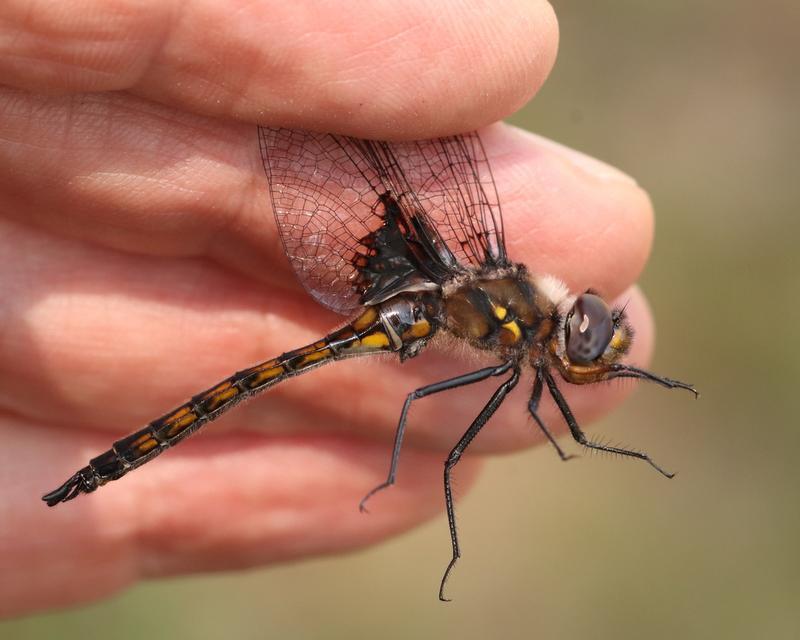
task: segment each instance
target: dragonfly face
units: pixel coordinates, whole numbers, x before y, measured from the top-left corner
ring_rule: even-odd
[[[614,378],[615,368],[629,351],[633,337],[633,331],[626,319],[623,309],[611,309],[603,299],[594,293],[588,292],[575,298],[570,308],[564,315],[564,319],[557,336],[550,344],[550,351],[554,359],[554,364],[565,380],[574,384],[586,384]]]
[[[90,492],[148,462],[246,398],[286,380],[336,360],[380,353],[396,353],[401,360],[417,356],[437,333],[446,332],[476,349],[495,354],[498,364],[427,385],[409,393],[400,415],[387,480],[367,494],[360,507],[375,493],[394,484],[409,407],[417,399],[498,376],[504,379],[452,449],[445,463],[444,490],[453,554],[440,585],[439,597],[444,600],[444,584],[459,555],[450,474],[466,449],[519,381],[522,367],[532,367],[535,379],[528,409],[563,460],[567,458],[537,413],[544,388],[549,390],[576,441],[582,446],[642,459],[668,477],[646,454],[594,443],[582,433],[551,372],[555,368],[568,383],[586,384],[618,377],[647,379],[669,388],[695,390],[691,386],[622,363],[634,335],[621,310],[613,310],[592,291],[574,297],[554,277],[529,274],[524,265],[511,262],[507,256],[499,198],[486,156],[477,133],[401,144],[362,140],[342,136],[262,127],[259,131],[260,148],[274,212],[286,254],[306,290],[324,306],[352,317],[347,324],[317,341],[235,373],[132,434],[119,440],[43,498],[50,507]]]

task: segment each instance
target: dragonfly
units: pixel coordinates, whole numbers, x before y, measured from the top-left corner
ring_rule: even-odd
[[[321,304],[352,319],[319,340],[237,372],[130,435],[119,440],[42,498],[51,507],[96,489],[140,467],[246,399],[284,381],[336,360],[379,354],[396,354],[401,362],[417,356],[439,336],[449,336],[493,357],[497,363],[419,388],[407,394],[398,421],[386,480],[368,492],[358,507],[363,511],[369,498],[395,484],[409,410],[416,400],[494,378],[500,382],[444,462],[444,493],[452,553],[439,585],[439,598],[444,601],[447,580],[461,555],[451,483],[452,472],[466,450],[518,383],[524,368],[532,371],[533,384],[527,410],[562,460],[569,459],[539,414],[544,389],[551,395],[574,439],[582,447],[640,459],[668,478],[673,476],[645,453],[589,440],[577,422],[555,378],[579,386],[620,378],[643,379],[671,389],[684,389],[698,395],[694,386],[652,373],[623,362],[634,336],[624,308],[612,308],[594,289],[573,295],[556,277],[534,273],[508,258],[498,191],[478,132],[429,140],[393,143],[308,131],[258,127],[259,144],[274,214],[285,251],[302,285]]]

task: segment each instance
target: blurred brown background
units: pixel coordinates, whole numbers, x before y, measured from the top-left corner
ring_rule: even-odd
[[[512,119],[515,123],[599,157],[630,172],[651,193],[657,212],[656,245],[642,284],[654,308],[660,332],[654,370],[695,382],[704,394],[700,400],[643,386],[625,407],[593,430],[615,441],[641,446],[679,475],[670,483],[639,464],[592,455],[563,465],[548,447],[494,460],[475,491],[460,502],[459,513],[465,556],[449,586],[454,602],[443,606],[435,593],[450,550],[444,518],[379,548],[353,555],[246,573],[165,581],[140,586],[111,601],[75,610],[0,624],[0,638],[106,637],[243,638],[489,638],[800,638],[800,433],[797,403],[800,374],[800,280],[796,244],[800,235],[800,125],[800,3],[792,0],[757,3],[743,1],[617,1],[556,4],[561,26],[561,52],[553,75],[535,101]]]

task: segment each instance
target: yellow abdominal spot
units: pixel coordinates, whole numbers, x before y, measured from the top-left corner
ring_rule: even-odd
[[[231,398],[238,394],[238,389],[234,387],[231,387],[223,391],[212,396],[208,401],[207,409],[212,411]]]
[[[506,308],[501,306],[494,306],[493,309],[495,315],[498,320],[502,320],[506,317],[508,312]]]
[[[314,362],[328,358],[331,354],[331,349],[322,349],[322,350],[314,352],[304,355],[302,361],[304,364]]]
[[[377,348],[388,347],[390,343],[387,334],[380,332],[376,332],[363,337],[361,340],[362,345],[369,348]]]
[[[352,326],[356,332],[362,331],[366,329],[376,321],[378,317],[378,313],[375,307],[368,307],[357,319],[352,322]]]
[[[196,414],[192,413],[188,413],[183,416],[170,425],[166,435],[171,438],[194,422],[197,418]]]
[[[151,450],[159,444],[155,439],[151,438],[141,443],[136,446],[136,449],[141,453],[145,453]]]
[[[169,422],[177,419],[187,414],[191,411],[188,406],[183,406],[172,414],[172,415],[165,418],[165,422]]]
[[[261,371],[248,383],[251,388],[259,385],[284,373],[284,369],[283,366],[277,366]]]
[[[413,324],[410,328],[406,333],[414,338],[419,338],[424,337],[430,334],[431,328],[430,323],[426,320],[423,319]]]

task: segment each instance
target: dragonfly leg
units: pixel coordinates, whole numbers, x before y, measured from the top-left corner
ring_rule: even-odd
[[[666,471],[652,460],[649,455],[643,452],[606,445],[589,440],[580,428],[565,399],[558,388],[551,374],[547,371],[542,372],[550,392],[565,420],[575,441],[586,448],[639,459],[646,462],[664,476],[668,478],[674,477],[674,473]]]
[[[444,573],[440,584],[439,597],[440,601],[449,601],[444,595],[445,584],[460,555],[460,551],[457,534],[451,484],[451,472],[468,446],[502,403],[507,395],[517,385],[520,375],[519,367],[513,362],[514,368],[510,377],[501,384],[453,449],[445,462],[444,473],[444,486],[446,507],[452,547],[452,557]]]
[[[542,395],[543,385],[543,381],[541,369],[537,369],[533,392],[528,407],[529,411],[539,427],[556,451],[562,461],[566,461],[575,457],[573,454],[566,454],[560,447],[551,433],[538,414],[538,409]]]
[[[514,362],[510,361],[500,365],[481,369],[480,370],[435,383],[419,388],[408,394],[402,409],[395,435],[389,472],[386,481],[378,485],[367,493],[359,504],[359,510],[366,513],[366,502],[375,494],[395,484],[396,480],[396,474],[409,410],[413,401],[431,395],[482,381],[490,377],[501,375],[508,371]]]

